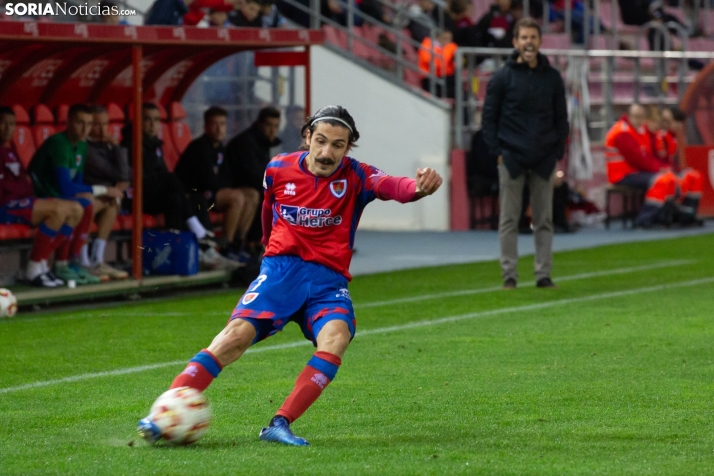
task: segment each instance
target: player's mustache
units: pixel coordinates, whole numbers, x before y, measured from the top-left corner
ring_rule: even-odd
[[[336,162],[335,160],[323,157],[317,157],[315,160],[315,161],[324,165],[332,165]]]

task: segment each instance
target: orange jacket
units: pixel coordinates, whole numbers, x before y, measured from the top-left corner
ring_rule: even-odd
[[[449,43],[442,47],[439,42],[435,42],[433,49],[435,55],[434,62],[435,74],[439,77],[454,75],[455,71],[454,58],[457,47],[456,43]],[[426,37],[423,41],[419,50],[418,61],[420,70],[426,75],[429,75],[431,71],[431,37]]]
[[[629,123],[627,116],[623,116],[608,132],[605,139],[608,181],[614,184],[619,182],[627,175],[637,172],[658,172],[668,164],[657,159],[652,153],[653,147],[649,133],[645,130],[638,131]]]

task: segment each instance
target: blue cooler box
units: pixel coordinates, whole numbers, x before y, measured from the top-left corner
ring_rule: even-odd
[[[198,243],[194,234],[190,232],[163,232],[144,230],[143,235],[143,252],[142,257],[144,275],[193,275],[198,273],[199,266],[198,251]]]

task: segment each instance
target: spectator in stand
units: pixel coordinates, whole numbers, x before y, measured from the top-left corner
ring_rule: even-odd
[[[518,225],[525,183],[529,184],[536,253],[534,259],[536,286],[540,288],[556,287],[551,279],[553,226],[553,192],[556,164],[563,157],[569,129],[564,85],[560,74],[539,51],[541,43],[541,29],[533,18],[522,18],[514,27],[514,51],[503,68],[494,73],[488,85],[482,117],[483,137],[492,155],[498,156],[500,217],[499,224],[499,237],[501,248],[501,266],[505,289],[516,288],[518,276],[517,270],[518,256],[517,245]]]
[[[245,249],[254,255],[258,255],[263,251],[260,242],[262,235],[260,211],[262,206],[263,190],[263,180],[266,167],[271,158],[270,149],[281,144],[281,140],[277,138],[281,116],[280,111],[273,107],[265,107],[259,111],[257,120],[252,124],[250,128],[242,132],[229,141],[226,147],[226,154],[223,173],[232,188],[251,187],[260,194],[259,202],[257,206],[255,218],[247,235]]]
[[[233,26],[228,19],[229,11],[224,10],[220,9],[209,9],[208,15],[195,26],[202,27],[233,27]]]
[[[635,220],[635,226],[647,228],[667,220],[667,203],[671,203],[677,194],[678,186],[680,197],[677,218],[682,224],[690,224],[696,222],[696,214],[703,186],[703,178],[699,172],[688,168],[675,175],[676,165],[671,162],[669,156],[661,158],[656,155],[653,135],[647,129],[645,123],[648,118],[645,108],[638,104],[633,104],[628,111],[608,132],[605,139],[608,181],[612,184],[629,186],[639,188],[645,191],[645,202]]]
[[[276,0],[276,6],[281,13],[287,18],[297,25],[306,28],[310,28],[310,14],[307,12],[284,0]],[[297,3],[305,7],[309,12],[309,0],[297,0]]]
[[[430,36],[432,29],[438,30],[445,29],[453,32],[456,26],[447,11],[440,7],[437,7],[432,0],[418,0],[417,4],[410,7],[409,14],[411,19],[407,26],[414,41],[421,43],[425,38]]]
[[[229,11],[233,9],[233,5],[231,1],[217,0],[156,0],[147,13],[145,19],[145,25],[177,25],[196,26],[205,16],[209,9]]]
[[[229,14],[229,20],[235,27],[248,27],[263,28],[263,22],[261,14],[261,6],[258,0],[245,0],[237,6]]]
[[[131,171],[128,160],[128,153],[109,132],[109,117],[106,108],[102,106],[96,106],[92,108],[93,120],[87,143],[87,160],[85,166],[85,182],[90,185],[97,185],[116,188],[125,194],[129,187],[131,178]],[[105,276],[111,279],[127,279],[129,274],[125,271],[117,269],[105,263],[105,249],[110,232],[120,208],[120,204],[115,200],[107,200],[99,199],[107,202],[104,211],[99,213],[97,237],[93,242],[91,255],[87,256],[83,249],[83,260],[87,259],[90,271],[101,278]]]
[[[191,231],[196,237],[201,245],[201,260],[203,265],[210,267],[221,266],[225,264],[215,249],[214,237],[213,233],[207,230],[196,215],[196,211],[190,201],[183,185],[176,175],[169,172],[163,157],[163,142],[158,136],[161,125],[158,107],[152,103],[143,103],[142,108],[142,136],[143,180],[142,184],[143,202],[143,212],[150,214],[164,214],[166,228],[180,230],[185,229]],[[126,127],[123,133],[124,140],[123,145],[128,150],[132,150],[131,140],[132,136],[130,128]]]
[[[462,29],[472,26],[473,22],[471,18],[473,9],[470,1],[466,0],[451,0],[449,8],[449,12],[455,24],[455,31],[457,32]]]
[[[455,36],[455,41],[459,46],[470,47],[480,47],[511,48],[513,45],[513,29],[516,22],[522,15],[522,5],[521,0],[497,0],[487,13],[474,25],[458,30]]]
[[[31,179],[19,158],[12,144],[12,139],[16,125],[14,111],[10,108],[3,105],[0,109],[0,224],[12,224],[16,223],[37,227],[24,278],[31,286],[53,288],[64,285],[64,281],[60,279],[49,270],[48,261],[55,249],[71,238],[75,226],[81,221],[84,211],[78,201],[35,198]]]
[[[87,155],[87,146],[86,139],[92,123],[92,116],[90,108],[83,104],[75,104],[69,107],[66,130],[48,137],[34,155],[28,168],[34,183],[35,192],[38,197],[51,197],[76,200],[84,207],[84,214],[71,239],[57,249],[55,265],[55,275],[66,281],[74,280],[79,284],[92,284],[101,282],[98,270],[89,263],[86,246],[89,228],[94,217],[98,216],[98,229],[103,233],[100,237],[107,239],[115,221],[118,210],[118,202],[123,198],[123,192],[115,187],[99,185],[90,186],[84,182],[84,171]]]
[[[275,0],[260,0],[260,8],[262,27],[267,28],[287,28],[287,21],[281,14],[275,3]]]
[[[204,112],[204,134],[190,143],[181,156],[176,168],[175,172],[184,185],[194,203],[203,214],[203,224],[208,227],[212,226],[207,211],[211,209],[224,214],[223,231],[223,239],[226,243],[221,247],[224,257],[244,263],[248,261],[249,256],[243,251],[244,240],[254,220],[260,200],[260,195],[253,187],[231,188],[230,183],[230,176],[223,171],[224,157],[223,141],[226,135],[227,113],[224,109],[213,106]]]
[[[283,153],[290,153],[300,150],[303,140],[301,133],[305,118],[305,109],[300,106],[290,106],[285,110],[286,121],[286,125],[280,134],[281,146]]]
[[[432,50],[434,57],[434,74],[440,78],[444,78],[446,87],[445,97],[450,98],[455,98],[455,70],[454,57],[457,47],[456,43],[452,42],[452,34],[449,30],[444,30],[437,35],[432,47],[431,37],[425,37],[418,52],[419,63],[419,67],[423,74],[422,81],[422,88],[426,91],[431,91],[431,81],[430,77],[432,64]],[[435,84],[435,92],[437,96],[443,97],[444,93],[440,84]]]
[[[377,0],[357,0],[356,3],[358,10],[365,15],[377,20],[385,24],[390,25],[392,22],[392,17],[384,8],[382,4]],[[363,16],[358,14],[355,18],[355,24],[364,24]]]
[[[685,135],[685,125],[687,116],[682,110],[676,107],[670,106],[663,109],[661,114],[662,120],[661,124],[662,128],[659,132],[658,137],[658,151],[664,150],[672,163],[681,169],[683,166],[679,144],[682,143]]]
[[[119,14],[120,8],[114,3],[109,1],[103,0],[98,5],[100,9],[100,19],[101,23],[112,25],[129,25],[129,22],[125,19],[122,18]]]
[[[674,22],[679,24],[686,29],[687,27],[676,17],[665,12],[663,8],[663,4],[661,0],[618,0],[622,20],[624,24],[628,25],[641,26],[651,21],[666,24],[670,22]],[[648,39],[651,50],[665,50],[664,40],[657,30],[651,28],[648,32]],[[677,34],[677,29],[671,29],[672,34]]]
[[[558,22],[564,25],[566,12],[566,1],[570,2],[571,16],[571,24],[572,30],[575,34],[574,41],[579,44],[584,44],[584,15],[585,3],[581,0],[552,0],[550,8],[550,22]],[[594,30],[594,20],[592,8],[589,10],[590,16],[590,32]],[[604,31],[605,27],[600,22],[600,31]]]
[[[172,25],[177,26],[183,24],[183,16],[189,12],[189,6],[195,0],[156,0],[151,6],[145,17],[144,25]]]

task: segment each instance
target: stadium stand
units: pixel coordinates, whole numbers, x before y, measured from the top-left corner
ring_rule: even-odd
[[[110,103],[106,105],[107,111],[109,118],[109,129],[110,133],[114,138],[117,142],[121,142],[122,138],[122,130],[125,124],[125,116],[120,106],[114,103]]]
[[[15,103],[12,107],[15,114],[17,126],[13,138],[13,144],[15,147],[21,160],[25,166],[29,165],[31,159],[36,149],[32,131],[30,127],[30,118],[26,109],[21,105]]]
[[[186,122],[187,114],[182,105],[178,102],[172,102],[169,107],[170,115],[170,120],[169,125],[171,138],[179,154],[183,152],[192,139],[191,132]]]
[[[55,120],[50,108],[42,104],[37,104],[32,110],[33,124],[31,128],[35,144],[39,147],[50,135],[54,134],[58,130],[55,126]]]

